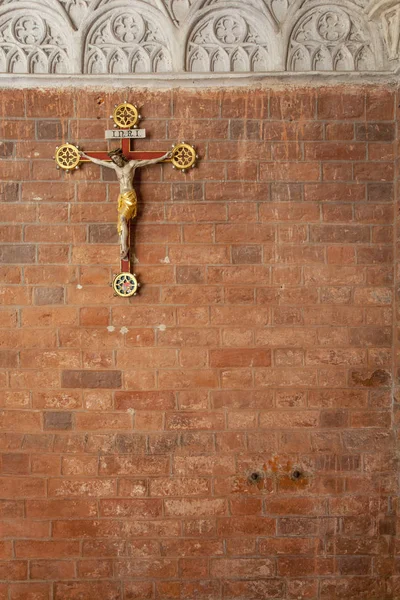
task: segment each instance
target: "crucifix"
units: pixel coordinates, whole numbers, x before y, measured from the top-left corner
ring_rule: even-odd
[[[184,142],[173,144],[172,150],[166,153],[158,151],[133,151],[132,146],[132,140],[146,137],[145,129],[138,129],[138,123],[141,118],[137,106],[126,102],[116,105],[113,113],[110,117],[114,122],[114,129],[105,131],[105,139],[110,140],[117,139],[121,142],[120,147],[109,152],[105,151],[88,151],[84,152],[77,146],[68,142],[57,148],[55,159],[58,169],[64,169],[67,173],[79,168],[82,162],[92,162],[100,166],[113,169],[116,173],[120,186],[120,193],[118,199],[118,222],[117,226],[121,245],[121,272],[114,276],[112,284],[115,294],[124,297],[136,295],[139,284],[135,275],[131,270],[131,263],[129,255],[130,247],[130,220],[136,217],[137,211],[137,198],[133,183],[134,174],[137,168],[143,167],[161,162],[171,162],[173,167],[184,173],[190,168],[194,168],[198,157],[194,147]]]

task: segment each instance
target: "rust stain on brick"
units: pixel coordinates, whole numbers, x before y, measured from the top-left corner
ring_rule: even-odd
[[[381,369],[377,369],[372,373],[370,377],[364,378],[357,372],[352,372],[352,378],[355,383],[367,387],[378,387],[390,385],[391,377],[390,373],[386,371]]]

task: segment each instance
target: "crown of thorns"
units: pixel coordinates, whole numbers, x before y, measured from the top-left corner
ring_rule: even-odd
[[[128,159],[125,157],[121,148],[118,148],[118,149],[110,151],[108,154],[108,155],[111,159],[115,156],[119,156],[120,157],[126,162],[128,162]]]

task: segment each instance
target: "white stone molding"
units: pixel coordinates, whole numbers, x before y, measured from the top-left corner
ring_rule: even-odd
[[[288,74],[327,75],[357,73],[370,77],[374,74],[396,74],[399,69],[400,49],[400,0],[241,0],[33,0],[0,0],[0,78],[3,84],[12,84],[4,77],[11,73],[14,79],[29,76],[36,80],[40,77],[84,77],[87,83],[100,79],[114,81],[116,75],[136,80],[152,73],[158,77],[185,79],[185,73],[196,79],[245,76],[284,76]]]

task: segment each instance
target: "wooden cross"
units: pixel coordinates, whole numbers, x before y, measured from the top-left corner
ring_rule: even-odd
[[[110,117],[114,122],[114,130],[106,130],[106,139],[120,139],[120,150],[128,162],[126,166],[129,170],[129,160],[141,161],[161,159],[165,156],[165,152],[155,151],[133,151],[132,146],[133,139],[146,137],[144,129],[138,129],[137,124],[141,118],[138,112],[137,106],[126,102],[115,106],[114,114]],[[55,159],[57,167],[69,172],[79,168],[81,162],[88,162],[92,159],[105,162],[115,162],[115,158],[111,158],[107,151],[85,151],[85,156],[81,156],[80,148],[68,142],[57,148]],[[136,291],[139,286],[135,274],[131,274],[131,267],[129,255],[121,259],[121,273],[115,276],[112,285],[116,294],[125,297],[136,295]],[[170,157],[159,162],[172,162],[173,167],[185,172],[189,168],[193,168],[198,157],[193,146],[183,142],[174,146]],[[128,192],[128,199],[124,200],[125,195],[119,197],[121,202],[127,202],[126,206],[129,214],[129,218],[137,213],[129,212],[129,206],[132,206],[132,200],[128,200],[131,192]],[[128,233],[126,229],[126,221],[122,216],[122,227],[126,233],[122,239],[126,240],[126,236],[131,234],[128,220]],[[125,176],[120,169],[116,169],[119,180],[123,174],[124,190],[126,181]],[[137,199],[132,186],[127,189],[132,189],[135,203]]]

